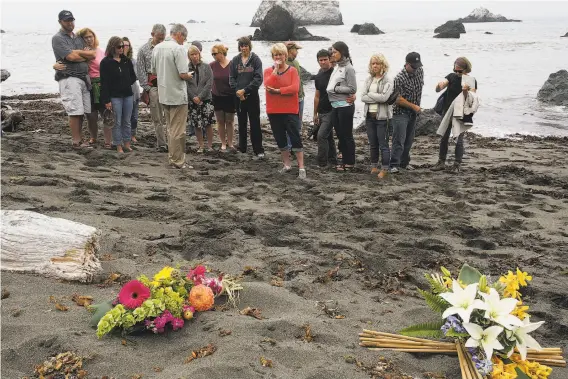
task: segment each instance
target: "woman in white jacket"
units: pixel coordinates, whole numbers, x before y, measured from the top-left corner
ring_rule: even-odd
[[[393,116],[392,106],[386,103],[394,90],[394,80],[387,75],[389,67],[388,60],[381,54],[375,54],[370,58],[369,65],[369,76],[366,81],[361,96],[362,103],[365,103],[364,112],[366,119],[366,128],[370,147],[371,163],[371,174],[377,174],[379,178],[384,178],[387,174],[390,163],[390,152],[389,143],[388,122]],[[381,169],[379,169],[379,150],[382,156],[381,163]]]

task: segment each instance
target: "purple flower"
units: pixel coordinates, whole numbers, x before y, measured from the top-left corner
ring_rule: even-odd
[[[445,336],[449,331],[452,328],[454,332],[459,333],[467,333],[461,322],[457,317],[453,316],[449,316],[446,320],[446,322],[441,328],[441,329]]]
[[[479,373],[483,376],[489,375],[493,370],[493,366],[491,360],[484,357],[483,353],[481,351],[478,356],[478,354],[472,353],[472,361],[475,365],[475,367]],[[470,352],[471,354],[471,349]],[[478,350],[473,350],[476,351]]]
[[[172,322],[173,330],[181,329],[184,325],[184,320],[180,318],[173,318]]]

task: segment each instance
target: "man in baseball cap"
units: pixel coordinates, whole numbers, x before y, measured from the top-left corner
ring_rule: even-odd
[[[413,69],[417,69],[423,66],[421,62],[421,58],[419,54],[416,52],[412,52],[406,55],[406,63],[408,63]]]
[[[424,73],[420,55],[416,52],[411,52],[406,55],[405,64],[403,68],[396,76],[394,80],[395,89],[399,94],[396,102],[393,107],[393,116],[392,121],[393,129],[391,161],[391,173],[398,173],[401,168],[410,171],[414,169],[410,164],[411,157],[410,153],[414,140],[417,115],[422,111],[420,106],[424,81]]]
[[[301,74],[300,65],[296,58],[298,54],[298,50],[303,48],[299,43],[293,41],[285,42],[288,52],[288,64],[294,67],[297,71],[300,78],[299,101],[299,111],[298,128],[301,136],[301,131],[303,118],[304,98],[304,93],[303,84],[301,80]],[[291,144],[289,140],[288,147],[291,148]]]
[[[74,21],[75,19],[70,11],[64,10],[63,10],[59,13],[58,20],[61,21]]]

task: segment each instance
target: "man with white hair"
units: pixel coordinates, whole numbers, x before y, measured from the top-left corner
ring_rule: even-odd
[[[157,149],[163,152],[167,152],[167,146],[166,133],[164,121],[164,111],[160,104],[156,77],[152,74],[151,69],[152,53],[155,47],[165,39],[166,29],[164,25],[160,24],[154,24],[151,34],[152,38],[145,44],[139,50],[136,63],[136,71],[140,84],[144,91],[148,93],[151,116],[155,131],[157,143]]]
[[[186,123],[188,115],[188,97],[186,81],[191,80],[193,76],[188,72],[189,62],[187,52],[183,45],[187,38],[188,32],[185,26],[181,24],[174,24],[170,31],[170,35],[161,43],[154,47],[151,63],[151,72],[157,76],[159,101],[164,110],[168,135],[168,160],[171,167],[181,169],[193,167],[186,165],[185,156]]]

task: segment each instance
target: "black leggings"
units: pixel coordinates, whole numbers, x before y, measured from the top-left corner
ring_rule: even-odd
[[[353,119],[355,108],[353,105],[345,107],[333,108],[332,113],[333,125],[337,135],[342,156],[343,164],[348,165],[355,165],[355,144],[353,136]]]

